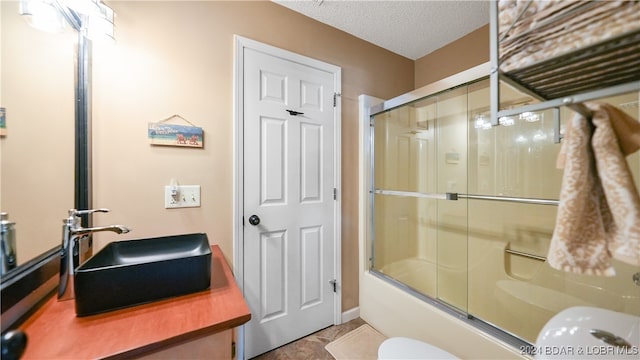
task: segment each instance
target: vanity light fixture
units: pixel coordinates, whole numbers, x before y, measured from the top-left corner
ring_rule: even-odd
[[[548,135],[543,132],[543,131],[539,129],[534,132],[532,139],[535,142],[540,142],[545,141],[548,137]]]
[[[86,36],[92,39],[96,39],[100,36],[105,35],[113,39],[114,37],[114,13],[112,9],[99,0],[20,0],[20,14],[25,16],[30,25],[38,29],[50,32],[60,32],[64,30],[67,24],[79,31],[83,31]]]
[[[515,138],[515,142],[518,143],[523,144],[528,142],[528,140],[525,136],[521,135],[519,135]]]
[[[510,117],[500,117],[499,120],[499,124],[505,126],[511,126],[515,124],[515,122],[514,118]]]
[[[536,122],[541,120],[542,116],[542,115],[538,113],[532,112],[526,111],[528,112],[524,112],[519,115],[519,119],[524,120],[528,122]]]
[[[483,127],[483,126],[486,121],[484,118],[485,117],[481,114],[477,114],[476,116],[475,114],[474,128],[478,129]]]
[[[112,9],[99,0],[67,0],[68,7],[72,10],[81,15],[83,19],[83,26],[87,31],[86,35],[92,39],[96,39],[101,36],[105,35],[114,40],[114,13]]]
[[[492,126],[489,120],[488,121],[488,116],[483,113],[480,113],[475,115],[474,120],[474,128],[479,129],[487,130],[492,128]]]
[[[32,27],[43,31],[55,33],[62,32],[66,27],[67,23],[64,17],[56,6],[57,4],[52,0],[21,0],[19,6],[19,12]]]

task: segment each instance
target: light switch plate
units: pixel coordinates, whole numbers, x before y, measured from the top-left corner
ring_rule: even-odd
[[[172,196],[172,186],[165,186],[164,196],[165,202],[165,208],[178,208],[199,207],[201,206],[200,189],[200,185],[178,185],[177,188],[177,194],[174,196]]]

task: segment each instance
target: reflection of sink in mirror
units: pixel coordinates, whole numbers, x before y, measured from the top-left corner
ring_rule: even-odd
[[[77,269],[75,277],[76,314],[82,316],[94,314],[180,295],[188,294],[209,288],[211,276],[211,250],[206,233],[191,234],[135,240],[119,241],[110,243]]]
[[[583,306],[578,306],[566,309],[560,312],[548,321],[539,334],[536,343],[536,359],[640,359],[640,317],[595,307]]]
[[[531,339],[535,338],[539,329],[558,312],[572,306],[586,306],[593,305],[580,299],[555,290],[536,285],[514,280],[501,280],[496,282],[496,289],[495,296],[502,311],[503,318],[500,324],[504,325],[507,324],[509,329],[517,329],[521,332],[527,333],[527,338]]]

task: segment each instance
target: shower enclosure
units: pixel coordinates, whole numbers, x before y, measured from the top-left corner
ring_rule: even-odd
[[[376,107],[371,109],[369,144],[370,162],[368,217],[368,254],[370,271],[420,297],[441,305],[465,318],[478,319],[483,325],[518,340],[533,343],[544,324],[556,313],[570,306],[589,305],[640,316],[640,287],[634,284],[632,278],[640,269],[614,260],[617,276],[603,277],[573,274],[554,270],[544,262],[554,227],[562,174],[555,164],[561,144],[553,140],[564,123],[574,113],[561,109],[560,124],[554,122],[553,110],[518,115],[500,119],[500,126],[491,126],[489,80],[484,78],[390,108]],[[501,107],[505,108],[534,103],[534,99],[505,85],[501,85]],[[600,100],[615,105],[638,119],[638,92]],[[627,158],[637,185],[640,189],[640,155],[636,154]]]

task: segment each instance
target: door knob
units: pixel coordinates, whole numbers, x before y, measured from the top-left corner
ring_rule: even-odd
[[[251,215],[248,220],[250,224],[255,226],[256,225],[260,224],[260,218],[256,215]]]

